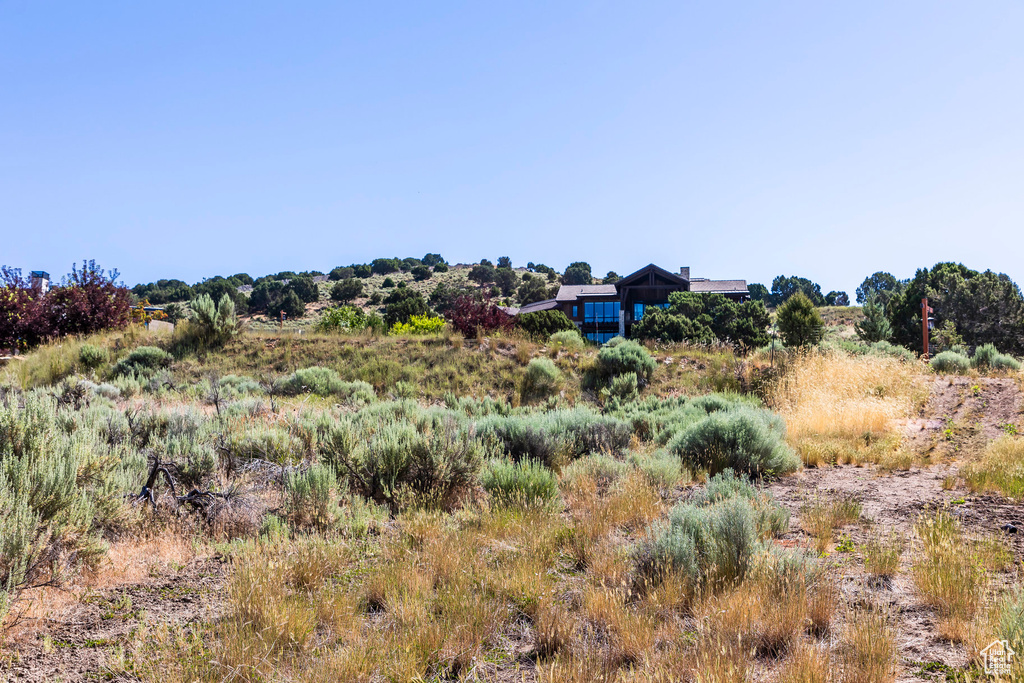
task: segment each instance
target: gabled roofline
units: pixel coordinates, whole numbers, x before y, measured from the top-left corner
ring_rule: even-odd
[[[689,280],[677,274],[668,271],[652,263],[622,278],[615,283],[616,291],[620,292],[622,286],[630,281],[630,280],[652,272],[656,275],[682,286],[688,284]]]

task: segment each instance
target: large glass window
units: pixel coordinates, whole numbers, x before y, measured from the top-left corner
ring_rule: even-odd
[[[650,307],[656,307],[668,310],[669,306],[669,302],[634,302],[634,310],[633,317],[636,322],[642,320],[645,308]]]
[[[585,334],[586,339],[600,344],[604,344],[612,338],[617,336],[617,332],[589,332]]]
[[[584,323],[606,323],[619,322],[620,302],[584,302]]]

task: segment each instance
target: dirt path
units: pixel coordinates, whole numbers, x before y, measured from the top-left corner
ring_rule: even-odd
[[[187,624],[209,619],[216,615],[225,578],[225,564],[218,558],[198,558],[176,571],[171,569],[142,583],[123,586],[102,591],[86,591],[60,617],[26,623],[17,627],[6,649],[15,653],[13,660],[0,663],[0,675],[4,681],[44,682],[59,681],[66,683],[102,679],[108,660],[119,646],[126,644],[142,624]]]
[[[902,556],[900,572],[890,583],[878,585],[863,572],[862,546],[871,536],[895,531],[909,541],[913,540],[913,524],[922,512],[943,507],[959,518],[970,536],[998,536],[1014,554],[1017,564],[1024,560],[1024,507],[995,495],[971,495],[956,478],[960,462],[981,452],[991,442],[1022,423],[1022,395],[1019,384],[1013,379],[954,377],[929,380],[929,397],[920,415],[906,422],[905,446],[935,465],[885,473],[873,467],[842,466],[806,469],[772,484],[771,491],[792,513],[788,540],[797,545],[812,545],[811,537],[801,529],[802,507],[843,497],[853,498],[862,504],[861,522],[838,531],[841,538],[850,539],[843,552],[831,549],[829,559],[842,577],[841,586],[848,604],[876,604],[888,608],[899,619],[899,645],[903,666],[899,681],[926,681],[934,675],[922,669],[922,663],[937,663],[934,669],[968,666],[970,656],[963,645],[951,643],[938,635],[936,612],[923,604],[910,574],[916,550],[912,542]],[[935,680],[945,680],[945,672],[934,672]]]

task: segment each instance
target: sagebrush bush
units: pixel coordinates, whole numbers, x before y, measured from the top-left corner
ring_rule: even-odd
[[[1004,354],[1000,354],[991,361],[990,369],[999,372],[1015,372],[1021,370],[1021,363],[1011,356]]]
[[[523,396],[527,398],[537,396],[544,397],[557,392],[561,379],[561,373],[553,361],[547,358],[535,358],[530,361],[525,370],[522,389]]]
[[[511,507],[547,507],[553,505],[558,499],[559,493],[557,480],[553,472],[542,464],[532,460],[523,460],[517,463],[504,459],[496,459],[489,462],[481,474],[481,484],[496,505]]]
[[[79,362],[86,368],[91,369],[95,369],[108,362],[109,355],[106,349],[86,343],[81,346],[79,350]]]
[[[234,399],[253,394],[258,394],[263,393],[263,389],[259,382],[251,378],[232,374],[229,374],[219,378],[218,382],[219,390],[224,398]]]
[[[613,417],[601,415],[588,408],[577,408],[507,416],[490,415],[477,422],[476,429],[479,436],[494,448],[516,460],[527,458],[537,460],[551,467],[559,465],[591,452],[619,453],[628,446],[632,430],[627,423]]]
[[[570,487],[574,487],[584,480],[592,480],[600,490],[605,490],[623,475],[629,467],[626,463],[606,454],[595,453],[577,459],[562,469],[561,478],[563,485]]]
[[[971,360],[971,366],[977,369],[984,370],[990,368],[994,359],[1001,354],[993,344],[989,343],[977,347]]]
[[[977,348],[971,360],[971,366],[981,371],[994,371],[998,372],[1013,371],[1018,371],[1021,366],[1019,362],[1011,356],[999,352],[997,348],[992,344],[985,344]]]
[[[221,346],[237,334],[239,330],[234,301],[228,293],[224,293],[216,304],[208,294],[204,293],[189,303],[191,314],[190,318],[183,326],[183,331],[176,336],[183,348],[196,349],[205,349]]]
[[[586,346],[586,342],[576,329],[571,330],[564,330],[551,334],[548,341],[552,346],[556,345],[560,348],[570,351],[578,352],[583,350]]]
[[[275,383],[274,388],[276,392],[286,395],[297,395],[303,393],[311,393],[321,396],[334,396],[344,401],[355,404],[362,404],[372,402],[375,398],[375,394],[371,385],[362,381],[346,382],[341,379],[337,372],[329,368],[315,366],[310,368],[300,369],[281,379]]]
[[[680,459],[673,454],[664,449],[660,449],[649,455],[632,454],[629,458],[629,462],[642,473],[649,483],[660,491],[671,491],[681,482],[688,479],[688,473],[683,470]]]
[[[680,433],[670,442],[669,449],[681,457],[684,465],[694,470],[705,470],[711,473],[718,473],[728,468],[756,476],[772,476],[795,471],[800,465],[800,459],[786,443],[784,422],[776,415],[764,409],[743,408],[725,411],[716,411]]]
[[[147,378],[157,370],[168,366],[172,359],[171,354],[157,347],[149,346],[141,346],[132,350],[127,357],[117,362],[111,372],[113,377],[124,377]]]
[[[286,507],[289,519],[294,526],[326,530],[335,526],[338,516],[338,507],[336,501],[337,483],[335,473],[331,468],[317,464],[304,471],[291,472],[285,478]]]
[[[678,504],[670,513],[668,523],[655,526],[637,550],[636,559],[639,580],[656,583],[668,571],[682,572],[695,586],[722,585],[743,579],[752,566],[756,557],[766,550],[765,539],[778,535],[784,531],[783,520],[788,524],[788,513],[767,494],[752,487],[749,482],[736,477],[731,472],[711,478],[708,485],[709,493],[691,503]]]
[[[597,369],[604,381],[608,382],[614,377],[628,373],[635,373],[639,386],[644,387],[648,384],[657,364],[644,347],[635,341],[625,340],[611,345],[611,339],[599,352],[597,356]]]
[[[612,378],[606,391],[609,397],[622,401],[630,401],[635,400],[639,397],[638,390],[639,383],[636,374],[632,372],[628,372]]]
[[[446,416],[423,413],[413,400],[382,405],[388,413],[368,410],[329,426],[319,446],[322,460],[333,467],[338,475],[346,480],[350,489],[396,511],[411,505],[450,508],[476,484],[482,459],[482,448],[479,442],[471,437],[467,427]],[[408,411],[407,415],[418,419],[419,425],[403,420],[398,411]]]
[[[930,360],[929,364],[933,371],[942,374],[962,374],[967,372],[970,367],[970,360],[965,356],[959,353],[952,351],[945,351],[938,354]]]

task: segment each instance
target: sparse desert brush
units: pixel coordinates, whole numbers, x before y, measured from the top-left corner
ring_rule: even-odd
[[[910,414],[914,403],[913,367],[896,359],[868,355],[854,356],[843,353],[808,353],[796,357],[787,369],[785,376],[775,385],[770,395],[770,403],[784,417],[790,439],[798,440],[805,436],[833,436],[852,439],[864,439],[867,433],[879,438],[893,430],[895,421]]]
[[[1024,499],[1024,439],[1008,436],[1004,436],[989,445],[980,460],[966,464],[961,470],[961,474],[972,491],[994,491],[1016,500]]]

